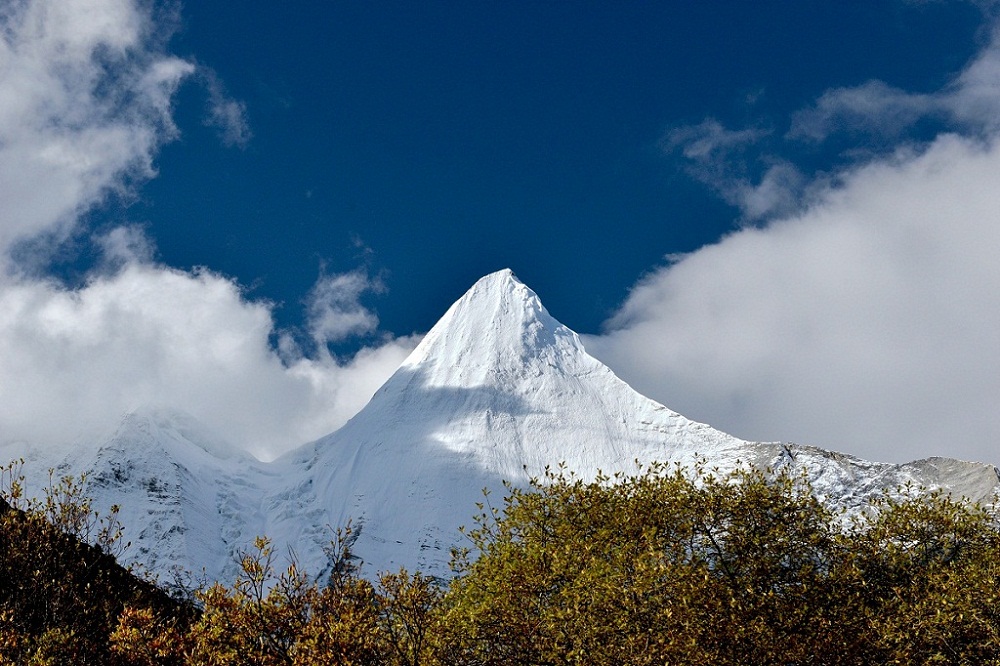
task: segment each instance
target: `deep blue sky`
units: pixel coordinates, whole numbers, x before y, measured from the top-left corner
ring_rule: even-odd
[[[426,330],[476,278],[507,265],[539,293],[555,316],[580,332],[596,332],[642,274],[661,264],[666,254],[691,251],[736,228],[741,214],[688,174],[679,151],[664,151],[661,140],[669,131],[713,117],[729,128],[755,127],[768,130],[783,152],[806,172],[833,168],[848,145],[816,147],[781,141],[792,114],[832,87],[857,85],[874,78],[911,92],[937,90],[976,53],[981,16],[971,6],[942,3],[778,1],[758,2],[343,2],[275,3],[201,0],[183,5],[182,26],[170,49],[214,70],[230,96],[244,102],[253,137],[243,149],[224,146],[204,123],[205,88],[189,81],[176,100],[181,139],[164,147],[156,162],[160,174],[140,190],[140,199],[125,210],[107,211],[111,219],[147,222],[162,261],[173,266],[207,265],[250,286],[250,295],[280,302],[275,314],[283,327],[302,321],[302,300],[321,271],[340,272],[363,266],[383,279],[388,291],[368,301],[379,313],[382,329],[398,334]]]

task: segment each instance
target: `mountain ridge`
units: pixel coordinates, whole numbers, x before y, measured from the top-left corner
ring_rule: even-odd
[[[520,486],[559,462],[585,479],[601,473],[632,472],[655,461],[689,467],[702,461],[723,471],[746,465],[805,473],[826,502],[850,510],[874,495],[907,483],[947,488],[978,501],[994,502],[997,494],[997,468],[938,457],[895,466],[806,446],[775,442],[747,442],[686,418],[639,394],[587,352],[578,335],[550,316],[538,297],[508,269],[481,278],[445,314],[359,413],[338,430],[303,446],[267,464],[238,453],[186,417],[151,410],[126,417],[114,435],[84,451],[69,452],[59,464],[66,470],[89,471],[96,504],[130,507],[122,519],[137,545],[126,557],[162,574],[176,565],[228,581],[235,572],[237,553],[261,533],[273,538],[276,553],[292,549],[304,570],[320,573],[327,565],[324,549],[336,527],[353,520],[356,554],[368,563],[368,573],[404,567],[444,576],[460,524],[468,524],[485,487],[502,493],[504,480]]]

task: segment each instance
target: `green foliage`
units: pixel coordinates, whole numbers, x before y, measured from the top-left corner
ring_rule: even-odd
[[[873,616],[873,632],[890,663],[1000,664],[1000,536],[993,516],[982,508],[952,501],[938,491],[928,496],[899,501],[887,499],[882,502],[878,516],[871,524],[858,530],[856,563],[871,595],[878,595],[879,612]]]
[[[386,573],[380,576],[378,602],[380,626],[390,652],[388,656],[390,663],[406,666],[418,666],[429,662],[434,616],[443,595],[442,590],[433,578],[416,573],[411,575],[405,569],[395,573]]]
[[[330,580],[322,587],[308,580],[293,563],[281,574],[276,573],[271,543],[263,537],[241,558],[241,572],[231,588],[217,584],[196,593],[201,606],[200,617],[186,626],[158,625],[152,614],[140,608],[127,609],[111,639],[115,653],[137,664],[195,664],[206,666],[420,666],[430,652],[428,640],[431,614],[441,593],[432,579],[405,571],[382,575],[377,586],[362,578],[348,563],[349,530],[339,532],[331,552],[337,555]]]

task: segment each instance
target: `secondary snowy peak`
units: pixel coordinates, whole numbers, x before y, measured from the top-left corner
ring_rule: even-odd
[[[263,530],[258,511],[259,493],[266,480],[258,462],[250,456],[235,449],[190,415],[179,412],[152,408],[143,408],[124,416],[115,432],[97,444],[93,457],[85,469],[88,474],[86,490],[99,510],[106,511],[113,503],[121,506],[120,518],[126,529],[125,536],[132,546],[123,553],[125,563],[140,563],[166,581],[170,581],[175,565],[195,573],[203,568],[212,578],[231,579],[235,572],[235,552]]]
[[[251,459],[251,457],[228,442],[218,433],[212,431],[204,424],[191,415],[178,410],[170,410],[151,406],[147,406],[131,411],[123,416],[114,434],[109,438],[110,442],[120,441],[127,442],[134,447],[137,442],[145,442],[154,443],[160,447],[167,447],[178,453],[186,449],[202,452],[215,459]]]
[[[123,416],[115,428],[100,436],[79,440],[62,450],[28,447],[29,461],[24,468],[29,493],[39,497],[48,483],[47,469],[54,469],[57,477],[86,475],[83,491],[99,514],[107,517],[113,504],[120,507],[119,519],[125,528],[124,540],[131,544],[122,555],[123,564],[141,564],[144,570],[159,576],[161,581],[168,584],[176,567],[197,574],[204,569],[209,579],[232,580],[235,573],[237,551],[251,543],[254,537],[265,533],[266,527],[259,508],[261,495],[273,484],[267,468],[247,454],[237,450],[189,414],[145,406]]]
[[[550,316],[535,293],[520,281],[509,268],[486,276],[475,283],[458,301],[453,304],[401,366],[403,372],[420,369],[425,386],[469,387],[511,382],[512,378],[540,373],[545,368],[576,370],[575,366],[581,359],[588,358],[577,335]]]

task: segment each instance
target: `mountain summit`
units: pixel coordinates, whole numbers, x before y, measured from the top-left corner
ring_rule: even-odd
[[[585,350],[578,336],[549,315],[536,294],[506,269],[480,279],[447,312],[362,411],[337,432],[314,443],[309,453],[301,452],[294,458],[309,469],[316,494],[312,514],[324,506],[338,523],[352,517],[360,528],[357,551],[377,569],[416,565],[443,574],[459,525],[468,524],[485,487],[502,493],[504,481],[521,484],[559,462],[586,478],[599,472],[637,471],[636,461],[676,460],[690,465],[699,455],[733,464],[737,458],[765,464],[781,450],[778,445],[748,451],[745,442],[685,418],[635,392]]]
[[[330,528],[353,522],[354,552],[365,561],[367,574],[404,567],[447,576],[451,548],[460,543],[459,525],[469,524],[485,489],[503,494],[505,481],[518,485],[560,463],[584,479],[601,473],[632,472],[653,461],[690,467],[700,460],[720,471],[748,465],[805,472],[826,502],[849,509],[904,483],[943,488],[978,501],[995,501],[999,481],[992,466],[938,458],[902,465],[873,463],[807,446],[744,441],[688,419],[637,393],[585,350],[578,335],[551,317],[533,292],[506,269],[480,279],[446,313],[365,407],[341,429],[269,464],[256,463],[212,442],[189,420],[128,418],[110,439],[95,444],[89,457],[65,451],[61,469],[92,472],[100,502],[130,507],[128,531],[141,536],[139,549],[125,555],[162,573],[174,565],[230,581],[240,552],[258,535],[270,535],[278,552],[293,551],[305,571],[321,572],[327,563],[324,548],[332,535]]]
[[[470,523],[474,502],[482,500],[482,489],[503,493],[503,480],[519,485],[560,463],[586,479],[599,473],[630,472],[654,461],[691,467],[700,460],[723,471],[743,465],[804,470],[831,502],[846,506],[908,481],[932,487],[953,482],[961,493],[981,500],[995,491],[998,477],[992,467],[951,461],[903,466],[875,464],[814,448],[777,443],[747,442],[688,419],[637,393],[585,350],[579,336],[549,315],[536,294],[506,269],[480,279],[446,313],[364,409],[339,431],[318,441],[302,461],[308,468],[315,491],[314,514],[327,510],[334,523],[353,518],[361,530],[355,550],[376,569],[392,569],[404,565],[443,575],[459,525]]]
[[[420,371],[428,385],[474,388],[489,385],[508,385],[512,379],[541,374],[544,367],[571,372],[575,363],[587,358],[578,336],[550,316],[535,293],[516,278],[511,270],[507,269],[486,276],[475,283],[443,316],[401,366],[401,370]]]

